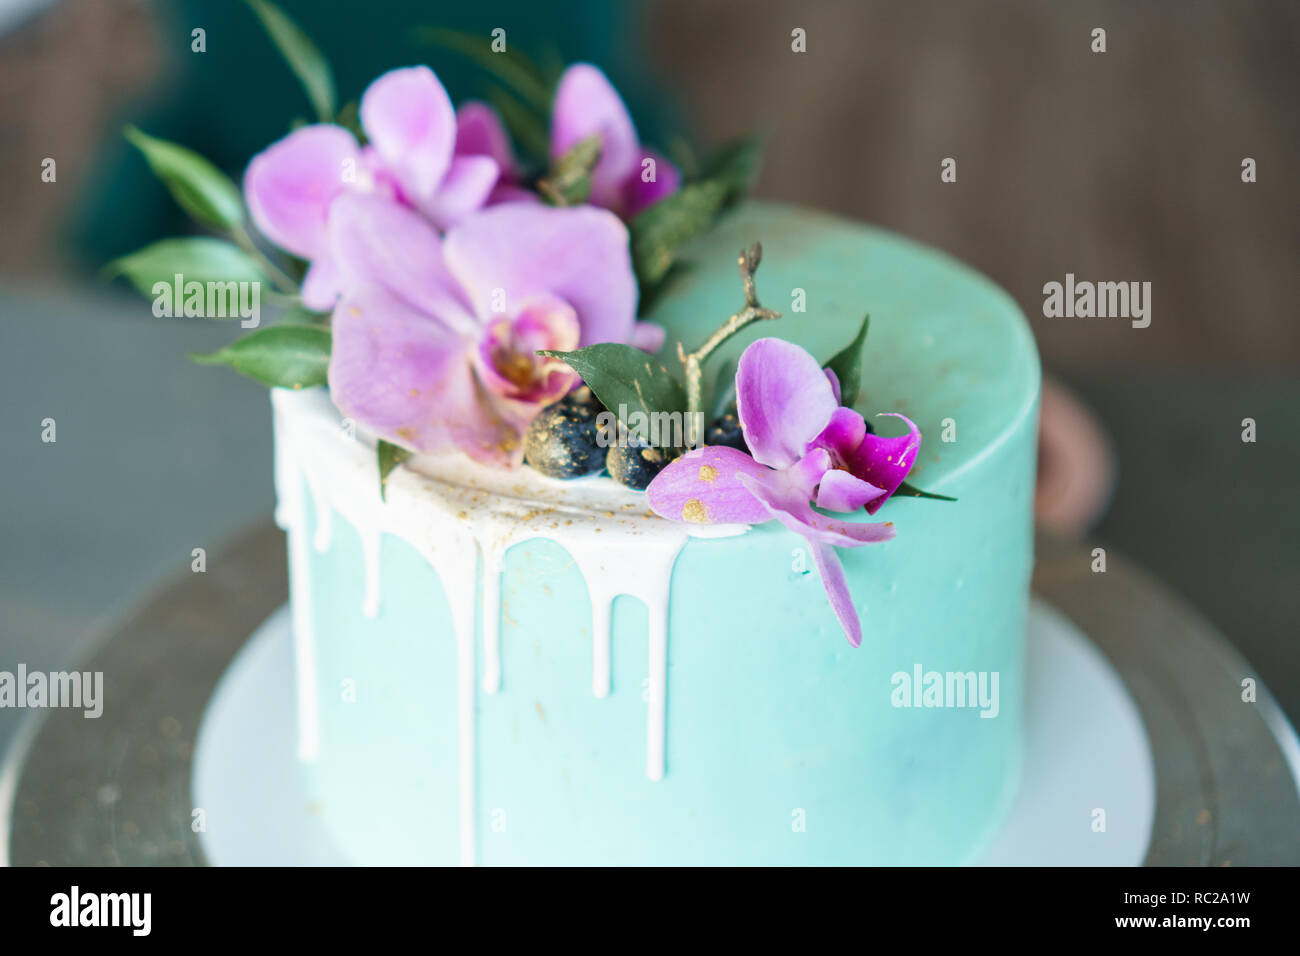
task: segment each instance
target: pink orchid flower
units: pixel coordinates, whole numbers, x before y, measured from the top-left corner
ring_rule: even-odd
[[[552,111],[550,153],[554,159],[590,135],[601,136],[602,155],[593,171],[593,187],[588,202],[609,209],[626,220],[680,189],[681,173],[665,156],[640,144],[634,124],[621,98],[602,71],[593,65],[581,63],[568,66],[558,83]],[[529,199],[537,202],[538,196],[521,188],[522,176],[510,147],[509,137],[495,109],[483,103],[467,102],[458,111],[457,153],[492,157],[502,171],[501,182],[493,193],[491,203]]]
[[[816,512],[812,506],[839,512],[855,512],[865,506],[872,514],[901,484],[920,451],[920,434],[913,422],[898,414],[910,427],[907,435],[886,439],[868,433],[862,416],[850,408],[840,407],[833,376],[824,371],[814,357],[797,345],[773,337],[754,341],[741,356],[736,374],[737,412],[750,454],[725,446],[706,446],[689,452],[665,468],[647,487],[648,503],[657,514],[668,519],[698,523],[762,523],[773,519],[807,539],[832,608],[853,647],[861,645],[861,627],[835,547],[856,547],[893,538],[893,523],[860,523],[841,520]]]
[[[579,383],[568,365],[534,354],[541,349],[569,350],[599,342],[626,342],[633,337],[638,291],[631,263],[627,229],[612,213],[592,207],[555,208],[533,203],[509,203],[485,209],[453,226],[444,238],[416,212],[375,195],[347,194],[336,199],[328,214],[329,257],[337,265],[344,293],[333,312],[329,385],[335,405],[384,440],[424,453],[459,449],[480,463],[513,468],[522,461],[522,433],[541,408],[560,399]]]
[[[303,283],[302,299],[310,308],[330,309],[340,290],[339,265],[330,258],[326,224],[332,203],[344,193],[377,194],[418,211],[440,229],[446,229],[485,204],[497,184],[501,170],[492,155],[456,151],[457,118],[444,88],[430,68],[420,66],[389,71],[372,82],[361,99],[360,118],[370,144],[364,147],[343,127],[320,123],[297,129],[252,159],[244,177],[244,190],[252,219],[260,231],[278,246],[313,263]]]
[[[682,183],[679,171],[665,156],[640,144],[633,122],[621,98],[602,71],[590,64],[578,63],[566,68],[558,84],[553,107],[550,150],[553,158],[561,155],[580,141],[594,134],[600,134],[602,150],[600,158],[592,173],[592,190],[589,201],[615,212],[625,220],[631,220],[640,212],[677,191]]]

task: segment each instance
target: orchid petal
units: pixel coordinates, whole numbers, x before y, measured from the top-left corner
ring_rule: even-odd
[[[258,230],[279,247],[299,256],[314,260],[326,250],[326,223],[330,205],[345,189],[344,175],[349,161],[355,166],[361,153],[355,139],[346,129],[328,124],[315,124],[294,131],[252,158],[244,177],[244,191],[251,217]]]
[[[452,159],[445,178],[434,197],[420,204],[421,208],[438,228],[445,230],[484,205],[488,200],[501,174],[496,160],[486,156],[457,156]]]
[[[841,404],[842,400],[842,392],[840,383],[837,374],[829,367],[825,367],[824,371],[832,387],[833,393],[837,404]]]
[[[340,275],[340,284],[345,292],[366,285],[380,285],[425,314],[439,319],[451,328],[467,332],[477,327],[465,295],[444,264],[444,245],[433,228],[414,211],[389,200],[360,194],[345,194],[334,203],[329,220],[332,260]]]
[[[457,366],[469,367],[469,343],[381,286],[365,286],[349,291],[335,309],[332,319],[332,344],[329,378],[332,399],[344,415],[360,421],[382,438],[418,451],[436,450],[449,444],[448,433],[437,422],[452,410],[442,408],[443,400],[461,397],[440,388],[440,382],[461,380]]]
[[[868,503],[886,494],[885,490],[875,486],[842,470],[833,469],[825,473],[818,488],[816,502],[819,507],[840,512],[855,512]]]
[[[302,280],[300,295],[303,305],[311,310],[319,312],[331,311],[336,303],[341,287],[341,277],[327,253],[312,262]]]
[[[647,501],[654,512],[667,519],[699,524],[732,523],[754,524],[768,521],[772,516],[741,482],[744,477],[766,473],[767,469],[739,450],[725,446],[705,446],[691,451],[671,463],[652,480],[646,491]]]
[[[452,158],[456,134],[456,117],[448,95],[432,70],[424,66],[391,70],[372,82],[362,96],[360,110],[361,125],[384,163],[394,174],[409,197],[418,204],[430,201],[443,181]]]
[[[518,173],[508,133],[497,111],[490,105],[477,101],[468,101],[461,104],[456,113],[456,137],[454,150],[455,156],[488,156],[497,162],[503,181],[514,181]]]
[[[592,172],[591,202],[604,207],[618,209],[625,202],[623,193],[626,182],[638,168],[640,150],[635,127],[621,98],[602,71],[590,64],[578,63],[565,70],[558,83],[552,112],[551,155],[557,158],[586,137],[597,134],[601,136],[601,155]]]
[[[838,554],[831,545],[817,544],[812,547],[814,560],[829,602],[844,631],[849,644],[855,648],[860,646],[862,638],[861,626]]]
[[[475,356],[480,378],[488,389],[496,396],[514,401],[522,407],[511,409],[512,415],[525,425],[535,416],[538,407],[560,399],[579,381],[576,373],[560,360],[538,356],[540,350],[569,351],[577,347],[580,331],[576,314],[568,304],[552,296],[540,296],[527,303],[513,319],[498,317],[485,330]]]
[[[867,433],[865,422],[861,414],[850,408],[841,406],[835,409],[825,427],[809,444],[809,448],[823,448],[830,452],[837,464],[847,465],[860,446]]]
[[[683,177],[677,167],[665,156],[653,150],[643,149],[631,174],[624,184],[624,200],[621,211],[624,217],[629,220],[656,203],[679,191]],[[648,182],[644,178],[647,169],[646,160],[653,160],[654,179]]]
[[[802,458],[809,443],[823,431],[838,406],[830,384],[817,361],[805,350],[789,342],[774,338],[762,338],[748,346],[739,360],[736,377],[738,415],[747,444],[756,461],[774,468],[786,468]]]
[[[666,337],[666,329],[657,323],[642,321],[637,321],[633,327],[629,344],[650,354],[656,354],[662,347]]]
[[[822,515],[814,511],[801,491],[783,472],[769,472],[761,474],[739,474],[736,479],[767,507],[769,514],[789,529],[801,535],[811,542],[850,547],[885,541],[894,538],[893,522],[867,523],[848,522]]]
[[[526,202],[488,207],[449,230],[443,246],[448,267],[466,291],[477,315],[514,314],[522,303],[539,294],[551,294],[569,303],[576,310],[582,331],[580,346],[600,342],[625,342],[630,338],[635,320],[637,286],[632,268],[626,227],[612,213],[589,206],[555,208]]]
[[[906,477],[917,457],[921,443],[921,434],[916,425],[905,416],[895,413],[882,413],[882,417],[898,417],[908,425],[907,435],[887,438],[867,433],[848,463],[849,470],[855,475],[884,490],[884,494],[866,505],[868,513],[874,514],[897,489]]]

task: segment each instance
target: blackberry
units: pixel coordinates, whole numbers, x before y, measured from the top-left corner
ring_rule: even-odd
[[[637,490],[644,490],[658,473],[668,464],[669,458],[663,449],[648,446],[636,439],[630,439],[626,445],[615,444],[609,447],[605,461],[606,468],[614,479],[625,486]]]
[[[606,409],[588,386],[584,385],[570,393],[561,400],[560,405],[583,409],[591,409],[593,416]]]
[[[600,408],[571,401],[567,398],[541,411],[530,425],[524,437],[524,455],[526,463],[543,474],[553,478],[566,479],[580,477],[598,472],[604,467],[606,449],[599,440],[596,418]]]
[[[719,417],[705,429],[704,444],[712,446],[728,446],[746,453],[749,453],[737,415],[734,411],[729,411]]]

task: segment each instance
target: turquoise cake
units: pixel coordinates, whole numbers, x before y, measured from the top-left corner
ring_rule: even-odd
[[[1018,784],[1021,759],[1024,631],[1031,567],[1039,363],[1028,325],[1012,298],[984,277],[934,250],[878,230],[805,209],[750,202],[680,253],[687,267],[643,317],[666,327],[665,364],[673,364],[677,341],[692,349],[737,306],[736,252],[758,239],[764,248],[760,293],[784,318],[750,327],[722,348],[732,360],[760,334],[788,339],[825,361],[853,337],[866,311],[872,318],[856,408],[884,435],[902,431],[891,410],[912,418],[925,437],[908,482],[955,502],[894,495],[877,515],[897,528],[894,540],[841,553],[864,638],[857,649],[847,644],[802,539],[777,523],[700,527],[662,520],[647,509],[645,495],[600,476],[561,482],[526,469],[492,469],[461,458],[416,455],[391,475],[381,500],[373,436],[335,410],[325,389],[274,390],[279,521],[288,533],[298,686],[299,753],[323,820],[344,854],[359,864],[955,864],[972,860],[999,827]]]

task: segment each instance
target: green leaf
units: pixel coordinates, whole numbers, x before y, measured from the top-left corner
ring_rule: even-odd
[[[738,362],[732,358],[725,358],[718,367],[715,378],[712,406],[713,419],[723,415],[736,400],[735,379]]]
[[[599,134],[594,134],[579,141],[554,161],[547,176],[537,183],[538,191],[555,206],[571,206],[583,203],[590,193],[592,185],[591,173],[600,159],[602,139]]]
[[[316,312],[299,303],[286,308],[279,316],[277,322],[283,324],[313,325],[320,326],[328,326],[331,318],[332,312]]]
[[[649,440],[650,422],[638,423],[636,428],[623,416],[640,410],[648,417],[658,413],[684,413],[686,409],[686,395],[680,382],[652,357],[643,351],[628,345],[613,343],[601,343],[570,352],[541,351],[537,354],[560,359],[570,366],[608,409],[615,414],[628,430],[643,440]]]
[[[866,315],[856,336],[850,344],[825,364],[835,373],[841,388],[841,404],[851,408],[859,395],[861,380],[861,358],[869,327],[869,315]]]
[[[721,181],[726,185],[728,192],[727,198],[728,202],[748,192],[756,181],[761,162],[764,140],[756,135],[728,142],[713,153],[703,170],[702,178]]]
[[[312,41],[281,9],[269,0],[245,0],[248,5],[260,20],[267,33],[303,86],[320,122],[331,122],[335,114],[335,87],[332,71],[327,61]]]
[[[688,241],[708,229],[720,210],[727,195],[727,185],[719,180],[705,180],[685,187],[637,215],[629,225],[633,258],[638,280],[644,285],[652,284],[664,278],[673,262],[677,250]]]
[[[140,150],[153,173],[161,179],[177,202],[193,219],[204,225],[224,230],[232,230],[240,225],[244,216],[244,206],[239,190],[233,181],[202,156],[182,146],[149,136],[132,125],[124,128],[124,137]]]
[[[549,154],[549,137],[545,122],[504,88],[493,86],[488,89],[487,100],[500,114],[503,123],[511,137],[535,162],[544,163]]]
[[[492,50],[492,36],[432,27],[416,29],[416,41],[435,45],[459,54],[476,63],[491,75],[514,90],[534,109],[546,118],[550,115],[552,91],[542,72],[528,56],[508,44],[505,50],[498,52]]]
[[[205,285],[209,282],[252,282],[269,285],[269,281],[258,263],[240,248],[225,240],[208,237],[192,237],[161,240],[133,253],[106,264],[103,268],[105,276],[125,276],[142,295],[156,296],[155,285],[160,282],[174,288],[176,274],[181,275],[183,284],[195,281]],[[172,304],[178,314],[183,301]],[[237,309],[235,314],[219,318],[239,318]]]
[[[260,329],[213,353],[200,355],[190,353],[189,358],[201,365],[226,365],[238,372],[270,386],[298,389],[326,384],[332,337],[329,330],[316,326],[277,324]]]
[[[913,486],[906,482],[902,482],[898,487],[894,494],[910,496],[945,501],[954,502],[958,499],[951,497],[924,491]]]
[[[411,457],[414,452],[380,439],[377,446],[377,456],[380,481],[380,491],[381,499],[386,500],[386,491],[388,479],[397,466]]]
[[[339,108],[335,121],[339,125],[351,131],[363,147],[369,142],[360,121],[358,100],[352,99]]]

